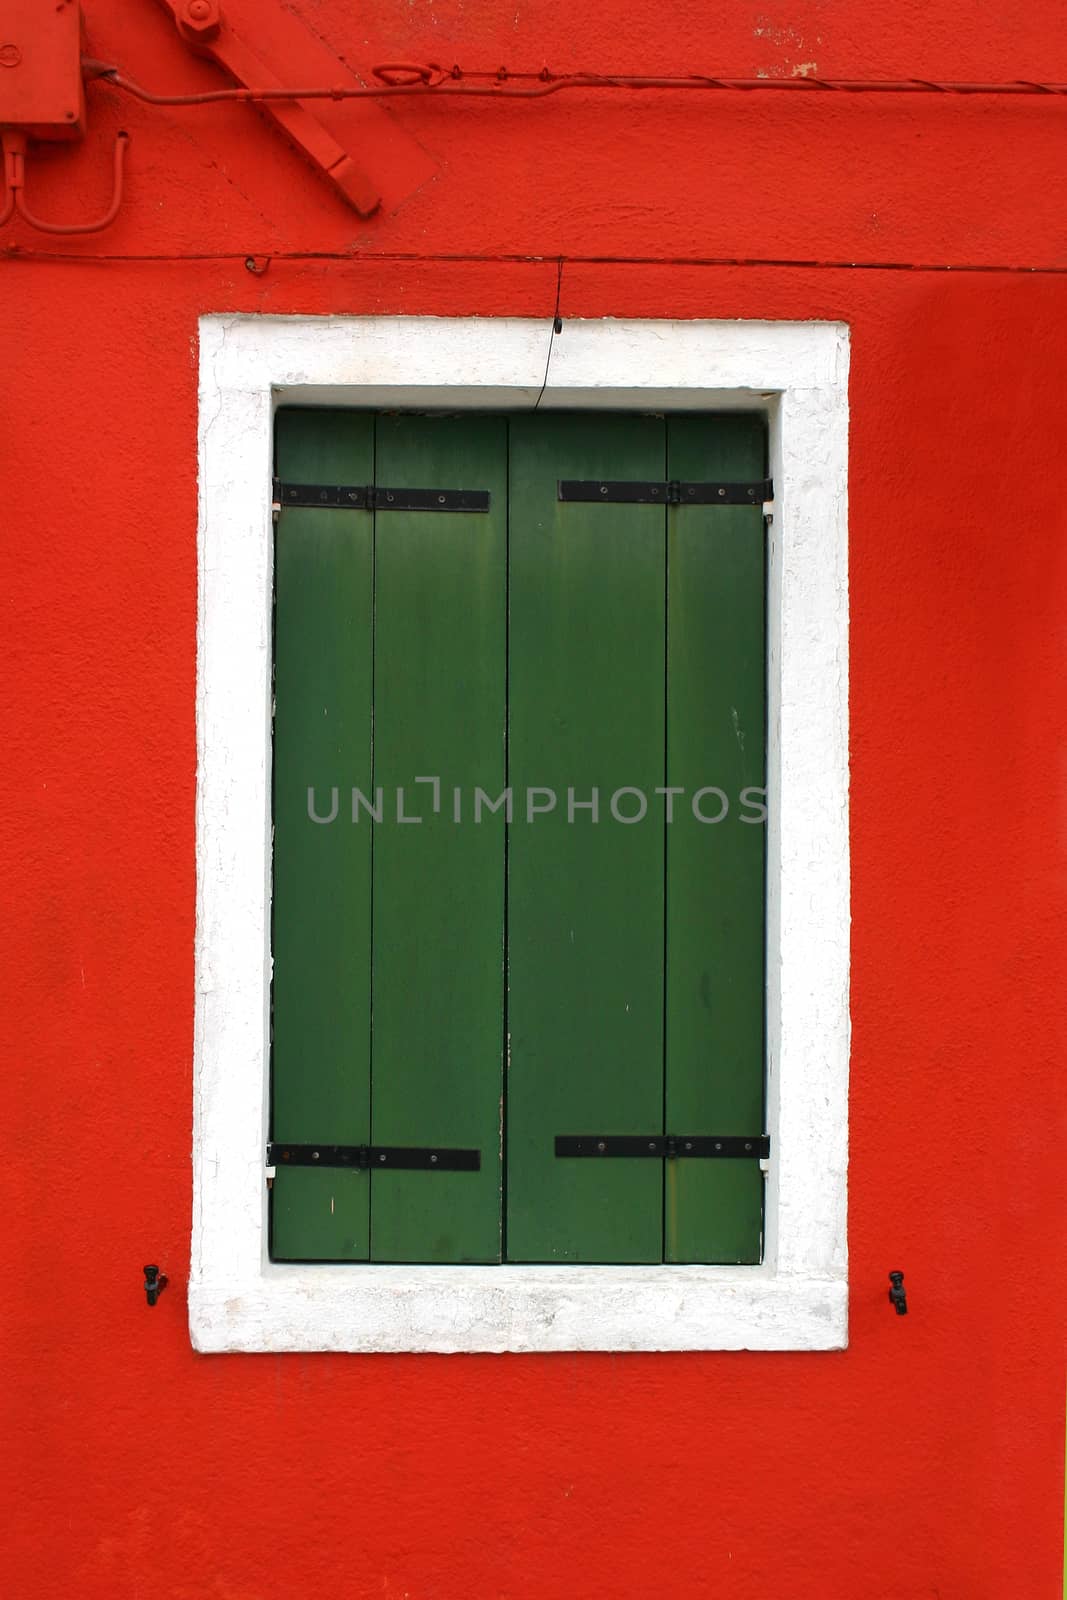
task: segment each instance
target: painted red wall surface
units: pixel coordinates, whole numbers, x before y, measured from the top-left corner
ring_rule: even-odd
[[[1063,1450],[1064,672],[1067,311],[1067,103],[1050,99],[580,94],[520,105],[396,103],[389,113],[432,154],[439,173],[397,211],[360,223],[249,107],[158,111],[94,85],[85,145],[32,159],[27,182],[37,211],[61,219],[103,208],[112,133],[131,131],[128,202],[111,230],[90,240],[48,240],[17,223],[0,233],[3,796],[3,1135],[0,1162],[4,1443],[0,1590],[12,1600],[264,1600],[282,1596],[546,1599],[653,1595],[771,1600],[1046,1600],[1059,1592]],[[843,1353],[504,1357],[195,1356],[183,1300],[190,1236],[194,882],[197,315],[209,311],[551,315],[562,256],[562,316],[834,318],[851,324],[853,1027],[850,1194],[851,1342]],[[961,0],[757,0],[595,4],[590,0],[298,0],[305,21],[356,68],[395,58],[523,68],[1067,80],[1061,7]],[[190,56],[152,0],[86,0],[90,50],[158,89],[213,88],[220,74]],[[172,1285],[151,1313],[140,1288],[143,1261],[161,1262]],[[905,1269],[910,1316],[892,1315],[886,1273]]]

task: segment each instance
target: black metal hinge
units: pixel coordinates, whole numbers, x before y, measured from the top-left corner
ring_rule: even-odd
[[[453,1149],[426,1147],[401,1147],[370,1145],[345,1145],[270,1143],[267,1147],[267,1166],[298,1166],[385,1170],[480,1171],[480,1153],[478,1149]]]
[[[370,485],[361,486],[296,484],[273,479],[273,499],[276,510],[286,507],[378,511],[488,512],[490,504],[490,492],[485,490],[456,490],[382,487]]]
[[[558,499],[565,502],[688,505],[759,505],[773,498],[773,481],[768,479],[755,482],[717,482],[565,480],[558,481]]]
[[[555,1140],[556,1157],[644,1157],[669,1159],[686,1158],[765,1158],[769,1156],[770,1143],[769,1136],[698,1136],[587,1135],[583,1136],[557,1136]]]

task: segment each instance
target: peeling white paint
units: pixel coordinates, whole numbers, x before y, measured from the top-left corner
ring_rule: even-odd
[[[552,329],[550,320],[205,316],[200,324],[200,453],[196,1001],[194,1048],[194,1213],[189,1305],[192,1342],[200,1350],[315,1350],[822,1349],[847,1342],[846,1209],[849,907],[847,717],[848,669],[847,523],[848,329],[837,323],[569,321],[555,343],[541,408],[744,409],[768,410],[776,510],[769,531],[768,1126],[772,1141],[766,1193],[766,1259],[762,1267],[275,1266],[266,1255],[267,1048],[269,999],[271,474],[273,409],[279,399],[334,405],[528,409],[538,401]]]

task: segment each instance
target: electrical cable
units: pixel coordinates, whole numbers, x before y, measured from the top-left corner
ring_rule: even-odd
[[[535,254],[458,252],[450,253],[319,251],[275,251],[263,256],[249,255],[247,251],[189,252],[97,252],[90,254],[43,250],[19,245],[0,246],[0,258],[9,261],[43,261],[72,264],[191,265],[224,262],[243,263],[249,271],[248,260],[296,264],[317,262],[364,268],[379,264],[468,263],[482,265],[533,265],[546,259]],[[569,255],[568,264],[581,266],[680,267],[707,269],[765,269],[799,271],[811,270],[976,275],[1067,276],[1067,264],[871,261],[802,258],[623,256]]]
[[[536,412],[540,407],[546,388],[556,336],[563,330],[560,314],[561,291],[564,265],[564,257],[558,259],[555,303],[552,326],[550,334],[543,381],[533,408]]]
[[[909,78],[900,80],[857,80],[808,77],[776,78],[720,78],[702,74],[651,76],[581,72],[554,74],[547,67],[538,71],[468,71],[456,66],[447,70],[435,64],[383,63],[370,69],[380,81],[374,84],[267,88],[232,87],[187,94],[163,94],[150,90],[124,75],[119,67],[84,57],[82,65],[87,78],[102,80],[149,105],[186,107],[225,102],[327,99],[337,101],[368,98],[413,97],[429,98],[478,97],[498,100],[537,99],[570,90],[638,90],[814,93],[1054,97],[1067,96],[1067,84],[1015,80],[993,83],[972,83]],[[517,81],[530,87],[509,87]]]

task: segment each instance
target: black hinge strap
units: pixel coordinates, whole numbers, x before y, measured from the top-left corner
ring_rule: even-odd
[[[267,1147],[267,1165],[348,1168],[383,1170],[480,1171],[480,1150],[474,1149],[364,1145],[345,1145],[270,1143]]]
[[[488,512],[490,504],[490,492],[485,490],[458,490],[384,487],[371,485],[361,486],[296,484],[273,479],[273,503],[278,510],[285,507],[330,509],[459,512]]]
[[[773,481],[767,479],[754,482],[727,482],[576,480],[559,480],[558,485],[558,499],[565,502],[689,505],[758,505],[773,498]]]
[[[587,1135],[583,1136],[556,1136],[554,1154],[558,1157],[642,1157],[671,1159],[682,1158],[768,1158],[770,1148],[769,1136],[725,1135],[698,1136],[694,1135]]]

